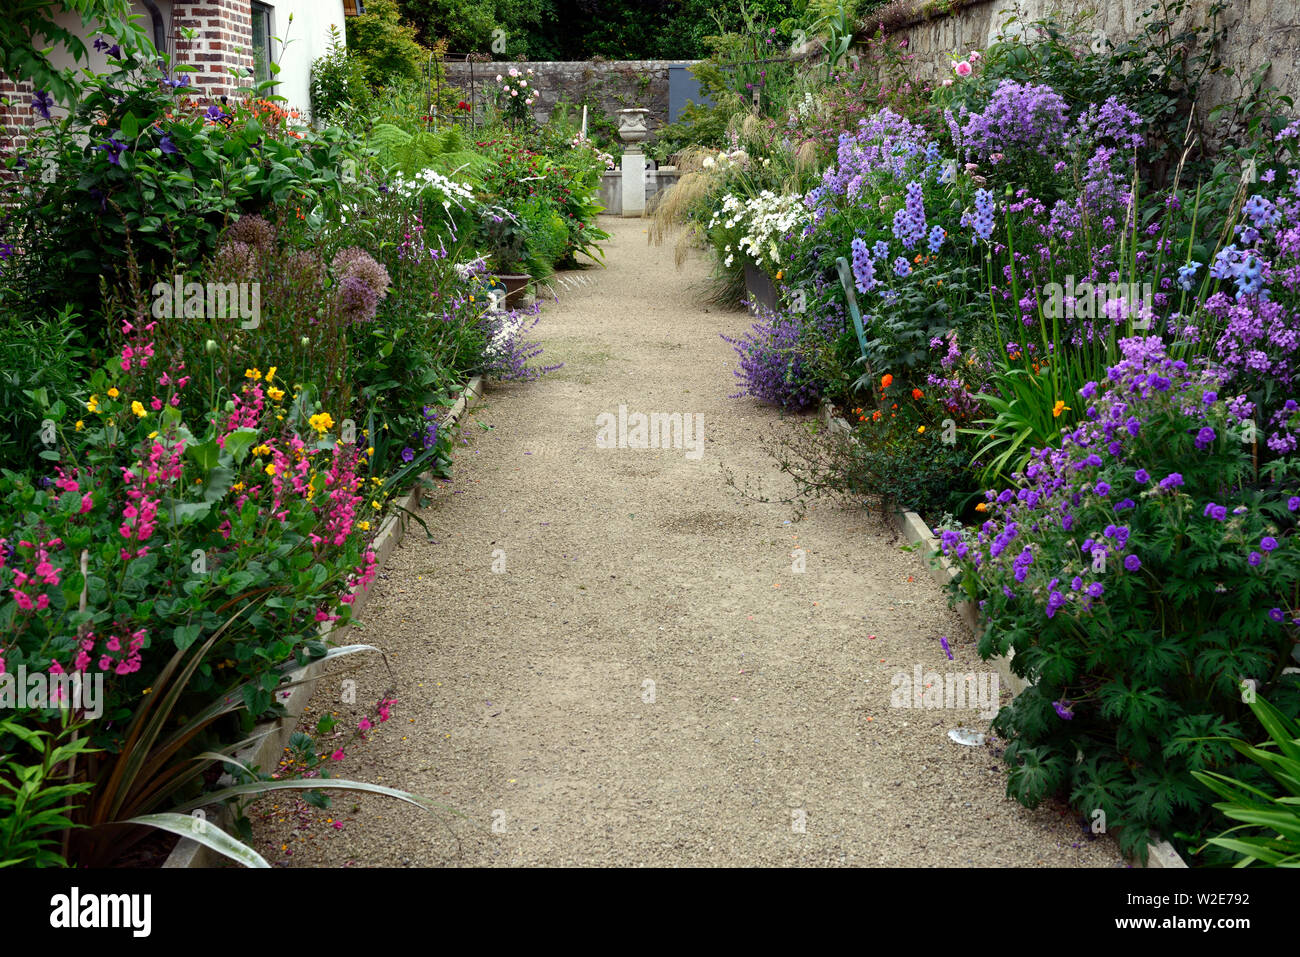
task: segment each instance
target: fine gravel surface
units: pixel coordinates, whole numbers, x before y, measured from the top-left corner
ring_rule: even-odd
[[[890,707],[897,674],[993,673],[943,594],[891,527],[862,511],[822,505],[795,522],[788,506],[756,502],[727,484],[723,467],[775,494],[791,491],[760,441],[772,429],[808,428],[814,417],[789,417],[736,393],[735,353],[718,334],[739,335],[749,324],[745,312],[703,306],[707,267],[698,255],[676,270],[670,246],[647,246],[644,220],[606,218],[608,264],[561,288],[535,331],[545,345],[544,363],[565,366],[533,384],[492,385],[465,421],[450,482],[439,485],[422,512],[434,542],[415,524],[381,573],[351,641],[373,643],[386,653],[392,672],[373,654],[342,660],[321,679],[303,727],[328,710],[349,731],[390,685],[396,689],[393,713],[330,765],[333,775],[406,789],[447,807],[434,814],[389,798],[336,792],[328,811],[280,797],[252,807],[257,849],[279,866],[653,865],[1123,866],[1113,839],[1091,839],[1078,816],[1055,806],[1028,811],[1007,797],[998,740],[970,748],[948,740],[949,729],[988,725],[976,709]],[[599,448],[598,416],[630,412],[688,413],[703,418],[702,448]]]

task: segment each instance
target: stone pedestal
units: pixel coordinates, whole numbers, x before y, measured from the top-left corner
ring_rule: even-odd
[[[621,176],[621,213],[624,218],[644,216],[646,205],[646,157],[640,152],[625,151],[622,157]]]

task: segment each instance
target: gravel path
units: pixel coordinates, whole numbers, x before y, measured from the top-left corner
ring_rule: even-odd
[[[948,741],[949,728],[987,725],[974,709],[891,708],[892,681],[899,672],[990,672],[940,591],[890,528],[862,512],[820,507],[796,524],[785,507],[748,501],[725,484],[720,464],[779,491],[779,475],[757,441],[771,426],[801,427],[749,399],[735,399],[734,354],[718,333],[738,334],[749,324],[743,312],[702,307],[700,257],[675,270],[670,247],[647,247],[644,221],[606,218],[608,268],[586,270],[538,325],[548,361],[566,365],[536,384],[494,386],[467,420],[453,475],[423,512],[436,544],[415,527],[384,569],[355,640],[379,645],[391,659],[398,700],[392,719],[352,746],[333,774],[407,789],[441,801],[458,812],[434,815],[388,799],[337,794],[329,812],[279,799],[253,808],[258,848],[282,866],[619,865],[1117,866],[1121,861],[1111,839],[1089,840],[1075,816],[1054,807],[1028,811],[1004,796],[1005,775],[991,744],[969,748]],[[686,449],[597,448],[597,417],[622,405],[635,412],[702,414],[704,442],[698,459]],[[319,684],[308,718],[330,709],[352,727],[362,711],[339,700],[344,678],[355,680],[360,703],[376,700],[391,680],[377,656],[337,667]],[[792,572],[793,550],[804,550],[806,571]],[[956,660],[948,661],[939,637],[947,636]]]

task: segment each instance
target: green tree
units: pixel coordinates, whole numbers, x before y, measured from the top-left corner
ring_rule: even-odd
[[[376,88],[388,85],[396,78],[418,79],[421,75],[421,66],[430,54],[417,40],[416,28],[402,19],[402,12],[396,0],[367,0],[364,14],[346,19],[346,36],[349,53],[360,60],[367,83]]]

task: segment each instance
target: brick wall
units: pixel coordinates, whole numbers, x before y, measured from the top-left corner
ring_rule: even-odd
[[[195,71],[187,74],[187,79],[201,99],[233,95],[240,83],[229,71],[233,66],[244,76],[253,68],[251,0],[203,0],[199,2],[183,2],[176,0],[172,3],[169,25],[175,46],[174,63],[197,67]],[[42,121],[31,111],[31,99],[34,91],[28,82],[17,83],[0,74],[0,156],[23,145],[32,129]],[[197,35],[193,40],[179,36],[183,28],[193,29]]]
[[[250,0],[205,0],[205,2],[175,2],[172,6],[172,31],[177,36],[175,62],[196,67],[196,71],[188,75],[189,82],[208,96],[233,95],[241,82],[228,71],[234,67],[242,78],[253,68],[251,5]],[[198,35],[191,41],[180,36],[182,29],[194,29]]]

